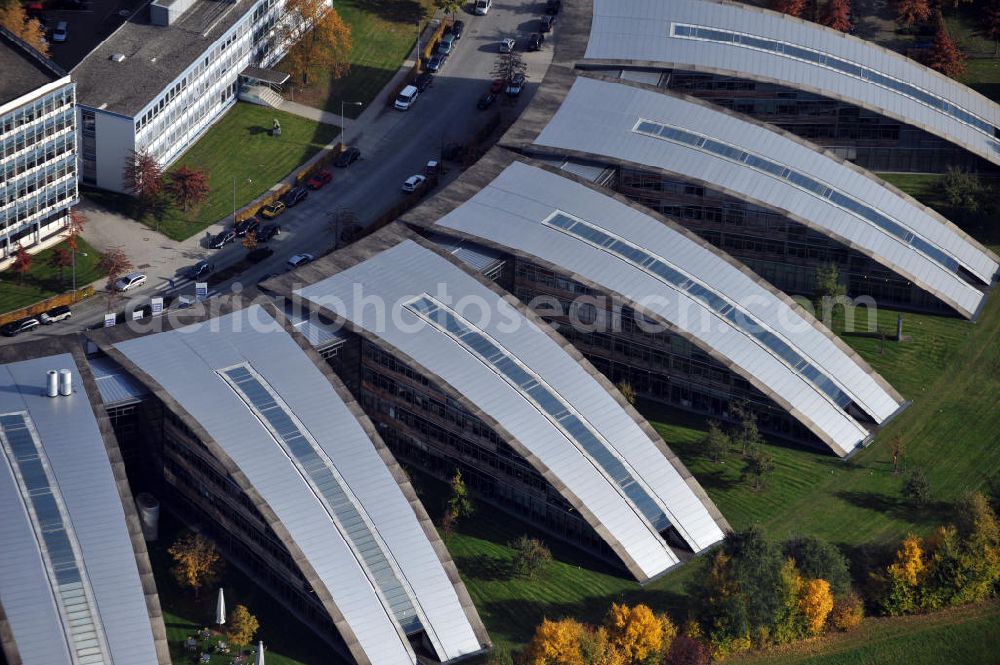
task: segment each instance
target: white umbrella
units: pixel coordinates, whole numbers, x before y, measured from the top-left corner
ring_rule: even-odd
[[[265,665],[264,646],[262,641],[259,641],[256,657],[256,665]]]
[[[226,613],[224,593],[223,588],[220,588],[218,593],[217,604],[216,619],[215,623],[220,626],[226,623],[225,617]]]

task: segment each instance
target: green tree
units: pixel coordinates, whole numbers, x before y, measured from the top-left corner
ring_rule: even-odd
[[[959,211],[962,215],[974,214],[980,210],[986,190],[981,181],[977,175],[963,168],[954,166],[948,166],[947,170],[941,181],[941,190],[949,206]]]
[[[835,596],[840,596],[850,591],[851,579],[847,560],[837,547],[821,539],[811,536],[788,540],[781,546],[784,556],[794,559],[799,572],[807,579],[824,579],[828,581]]]
[[[924,592],[923,586],[927,572],[922,539],[911,534],[903,540],[893,563],[886,568],[885,575],[879,579],[882,589],[880,604],[885,613],[893,616],[913,613],[922,606],[921,596]]]
[[[766,484],[766,479],[774,469],[775,465],[772,456],[765,450],[755,447],[749,451],[745,457],[745,462],[742,474],[743,479],[750,481],[754,490],[760,490],[764,488]]]
[[[460,12],[463,4],[462,0],[434,0],[434,4],[436,8],[443,12],[446,16],[451,17],[454,21],[454,16]]]
[[[918,506],[924,506],[930,501],[931,495],[931,489],[929,481],[922,469],[917,468],[911,471],[904,484],[902,492],[904,497],[913,503]]]
[[[474,506],[469,495],[460,470],[457,468],[450,484],[450,494],[442,523],[445,532],[450,533],[462,518],[470,516],[474,513]]]
[[[733,404],[731,408],[734,417],[739,423],[732,437],[733,443],[745,454],[757,448],[763,443],[763,439],[759,431],[756,414],[746,402],[739,401]]]
[[[705,452],[711,460],[717,463],[721,463],[728,454],[732,446],[732,439],[722,428],[718,422],[714,420],[710,420],[708,424],[709,428],[705,437],[702,442]]]
[[[834,300],[846,296],[846,287],[840,282],[838,265],[832,263],[817,265],[815,280],[815,295],[818,300],[828,299]]]
[[[517,577],[528,578],[534,578],[552,559],[551,552],[544,543],[537,539],[522,535],[508,545],[514,550],[511,568],[512,574]]]

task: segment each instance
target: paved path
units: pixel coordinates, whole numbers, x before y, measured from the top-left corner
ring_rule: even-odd
[[[279,110],[318,122],[331,125],[341,126],[341,118],[338,114],[308,106],[289,100],[285,100],[278,108]],[[353,120],[345,117],[344,122],[345,126],[349,126],[353,124]]]
[[[388,98],[412,66],[412,56],[356,120],[347,122],[346,142],[361,149],[363,158],[348,169],[334,169],[333,181],[278,218],[283,234],[270,243],[275,255],[223,284],[212,284],[212,291],[227,291],[237,283],[253,285],[269,275],[287,271],[286,260],[300,251],[320,255],[335,246],[330,214],[345,209],[352,211],[363,226],[371,223],[404,196],[399,187],[408,176],[420,172],[427,160],[438,158],[442,145],[452,141],[464,142],[496,112],[502,113],[504,123],[512,122],[531,99],[551,60],[552,38],[540,52],[524,53],[529,83],[514,105],[508,106],[501,99],[487,112],[476,111],[476,100],[487,90],[500,39],[514,34],[522,45],[535,25],[541,6],[536,2],[525,1],[517,4],[496,4],[487,17],[464,15],[466,31],[446,66],[409,112],[398,112],[388,107]],[[241,260],[246,250],[237,242],[219,251],[205,248],[205,235],[219,232],[232,221],[228,217],[194,237],[177,243],[128,218],[109,212],[84,199],[82,206],[91,220],[83,236],[99,250],[121,245],[136,266],[149,276],[146,286],[132,294],[126,309],[148,303],[151,296],[169,293],[194,295],[194,284],[180,276],[185,268],[206,257],[220,270]],[[58,334],[90,326],[103,320],[105,299],[96,297],[76,306],[72,324],[47,326],[17,340],[26,340],[38,335]],[[460,175],[459,167],[446,163],[441,187]],[[102,289],[103,281],[94,285]]]

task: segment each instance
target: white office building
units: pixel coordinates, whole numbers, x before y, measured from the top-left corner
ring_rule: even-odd
[[[0,263],[9,260],[19,246],[38,250],[57,240],[59,232],[65,228],[70,207],[77,203],[76,147],[74,106],[75,96],[74,85],[66,72],[5,29],[0,28]]]
[[[183,154],[209,126],[236,102],[239,87],[267,74],[261,71],[279,61],[285,50],[275,36],[275,26],[284,6],[284,0],[155,0],[134,15],[71,70],[79,90],[80,171],[83,184],[114,191],[123,191],[122,176],[125,160],[133,150],[147,150],[164,168]]]

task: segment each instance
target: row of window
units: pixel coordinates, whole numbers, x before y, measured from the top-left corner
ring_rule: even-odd
[[[67,180],[46,188],[34,195],[23,199],[18,199],[14,204],[0,210],[0,232],[6,232],[12,224],[24,222],[30,218],[61,205],[67,206],[77,198],[77,184],[74,177]]]
[[[75,136],[74,132],[69,132],[47,143],[3,163],[0,169],[0,183],[9,182],[21,175],[45,163],[56,159],[75,150]]]
[[[4,115],[0,120],[0,134],[5,134],[33,122],[37,119],[52,113],[63,106],[73,106],[75,102],[75,86],[71,84],[54,91],[34,101],[24,105]]]
[[[11,204],[19,198],[27,196],[39,190],[73,172],[75,168],[75,156],[71,154],[58,161],[49,163],[20,181],[13,182],[0,188],[0,206]]]
[[[0,160],[6,160],[20,152],[44,141],[54,134],[74,125],[74,111],[71,107],[50,117],[44,121],[27,127],[23,130],[9,136],[0,143]]]

